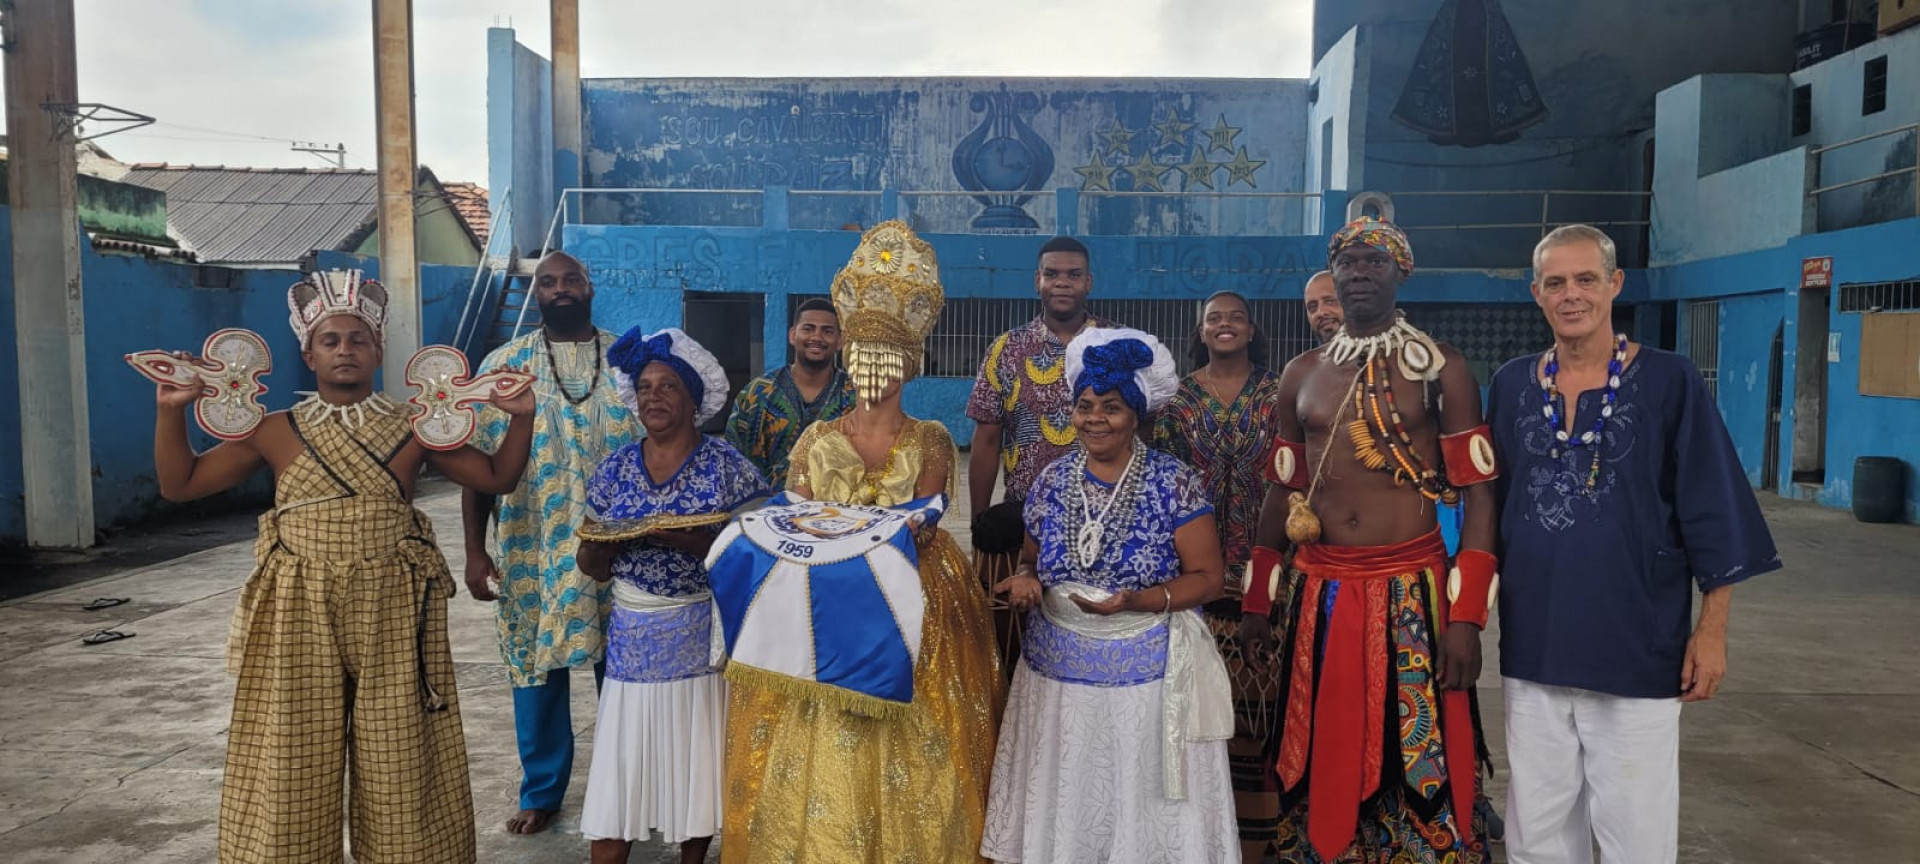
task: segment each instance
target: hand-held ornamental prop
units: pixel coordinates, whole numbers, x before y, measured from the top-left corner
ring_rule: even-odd
[[[406,368],[406,383],[416,391],[407,401],[418,410],[411,420],[417,440],[428,449],[443,451],[455,449],[465,444],[477,430],[478,419],[473,406],[486,402],[495,395],[514,396],[533,383],[533,375],[515,370],[501,369],[477,376],[471,376],[467,358],[456,349],[441,344],[423,347],[410,359]]]
[[[127,362],[139,373],[158,384],[184,388],[200,387],[204,397],[195,402],[195,415],[200,426],[211,435],[229,441],[247,438],[267,414],[259,399],[268,389],[259,379],[272,371],[271,355],[265,341],[253,331],[229,327],[215,332],[207,338],[200,357],[184,356],[165,351],[151,350],[124,355]]]

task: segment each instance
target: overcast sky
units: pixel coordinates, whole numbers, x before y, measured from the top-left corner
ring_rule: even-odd
[[[1309,73],[1311,0],[687,0],[580,0],[585,77],[934,75],[939,74],[1300,77]],[[348,167],[372,167],[374,122],[370,2],[363,0],[76,0],[80,102],[100,102],[157,117],[159,124],[101,139],[98,144],[122,161],[269,166],[322,165],[318,157],[290,151],[288,139],[346,144]],[[419,158],[445,180],[486,181],[485,108],[486,30],[510,22],[522,43],[548,54],[547,0],[413,0]]]

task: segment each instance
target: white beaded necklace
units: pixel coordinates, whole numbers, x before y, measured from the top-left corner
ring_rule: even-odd
[[[295,394],[307,397],[292,408],[304,423],[315,424],[332,415],[344,427],[355,431],[365,423],[367,413],[399,417],[399,406],[382,393],[376,392],[355,403],[340,405],[328,402],[321,398],[317,392],[299,391]]]
[[[1145,447],[1137,439],[1133,444],[1128,462],[1121,475],[1113,486],[1098,516],[1094,516],[1089,498],[1084,492],[1079,496],[1082,513],[1082,522],[1077,533],[1075,549],[1080,567],[1083,571],[1091,570],[1099,556],[1105,537],[1105,525],[1119,500],[1124,497],[1129,497],[1133,476]],[[1086,457],[1083,449],[1080,455],[1081,470],[1086,470]],[[1077,482],[1084,483],[1084,478],[1076,478]]]

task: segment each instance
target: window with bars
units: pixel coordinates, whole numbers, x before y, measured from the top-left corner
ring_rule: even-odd
[[[1552,333],[1538,309],[1530,304],[1415,304],[1404,307],[1410,321],[1438,340],[1460,349],[1478,380],[1485,384],[1505,361],[1546,348],[1552,341]],[[973,377],[993,340],[1009,330],[1027,323],[1037,314],[1037,304],[1023,298],[950,298],[928,343],[923,376]],[[1174,355],[1183,375],[1195,367],[1188,357],[1204,300],[1197,299],[1159,300],[1103,300],[1096,297],[1088,304],[1095,315],[1156,335]],[[1318,344],[1300,300],[1263,298],[1251,300],[1252,318],[1269,342],[1272,356],[1267,361],[1277,368]],[[789,295],[789,320],[802,301],[818,295]]]
[[[1920,279],[1912,280],[1844,285],[1840,286],[1839,309],[1840,313],[1857,313],[1903,311],[1920,311]]]
[[[1685,303],[1686,323],[1689,341],[1687,354],[1703,378],[1710,394],[1717,399],[1717,375],[1720,352],[1719,301],[1697,301]]]
[[[1888,70],[1888,58],[1883,56],[1865,62],[1863,73],[1862,116],[1871,115],[1885,110],[1887,102]]]

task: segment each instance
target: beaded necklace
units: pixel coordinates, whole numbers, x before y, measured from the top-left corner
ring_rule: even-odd
[[[1559,367],[1556,347],[1546,351],[1540,383],[1543,401],[1543,413],[1554,436],[1550,451],[1556,461],[1568,450],[1581,446],[1592,446],[1593,456],[1586,481],[1586,488],[1590,494],[1596,488],[1602,458],[1601,445],[1605,425],[1614,413],[1621,376],[1624,369],[1629,340],[1625,334],[1615,333],[1616,348],[1608,364],[1607,388],[1603,393],[1601,407],[1591,429],[1582,433],[1576,443],[1565,427],[1556,380]]]
[[[553,373],[556,388],[570,405],[580,405],[592,395],[601,377],[603,357],[600,347],[600,335],[596,332],[594,339],[594,368],[587,390],[576,398],[567,389],[562,379],[555,356],[552,341],[543,327],[541,334],[550,369]]]
[[[1385,357],[1367,357],[1361,373],[1355,376],[1353,401],[1359,405],[1359,418],[1348,424],[1347,428],[1357,456],[1364,466],[1372,470],[1390,471],[1397,484],[1411,482],[1424,498],[1451,504],[1458,501],[1458,492],[1419,454],[1398,410],[1392,390],[1392,380],[1385,370]]]
[[[1112,536],[1127,537],[1140,496],[1146,446],[1135,439],[1129,461],[1096,516],[1087,490],[1088,457],[1084,448],[1077,448],[1069,456],[1072,482],[1069,486],[1064,516],[1071,544],[1070,556],[1082,572],[1091,572],[1106,551],[1105,542],[1111,529]],[[1116,509],[1120,510],[1118,518],[1113,518]]]

